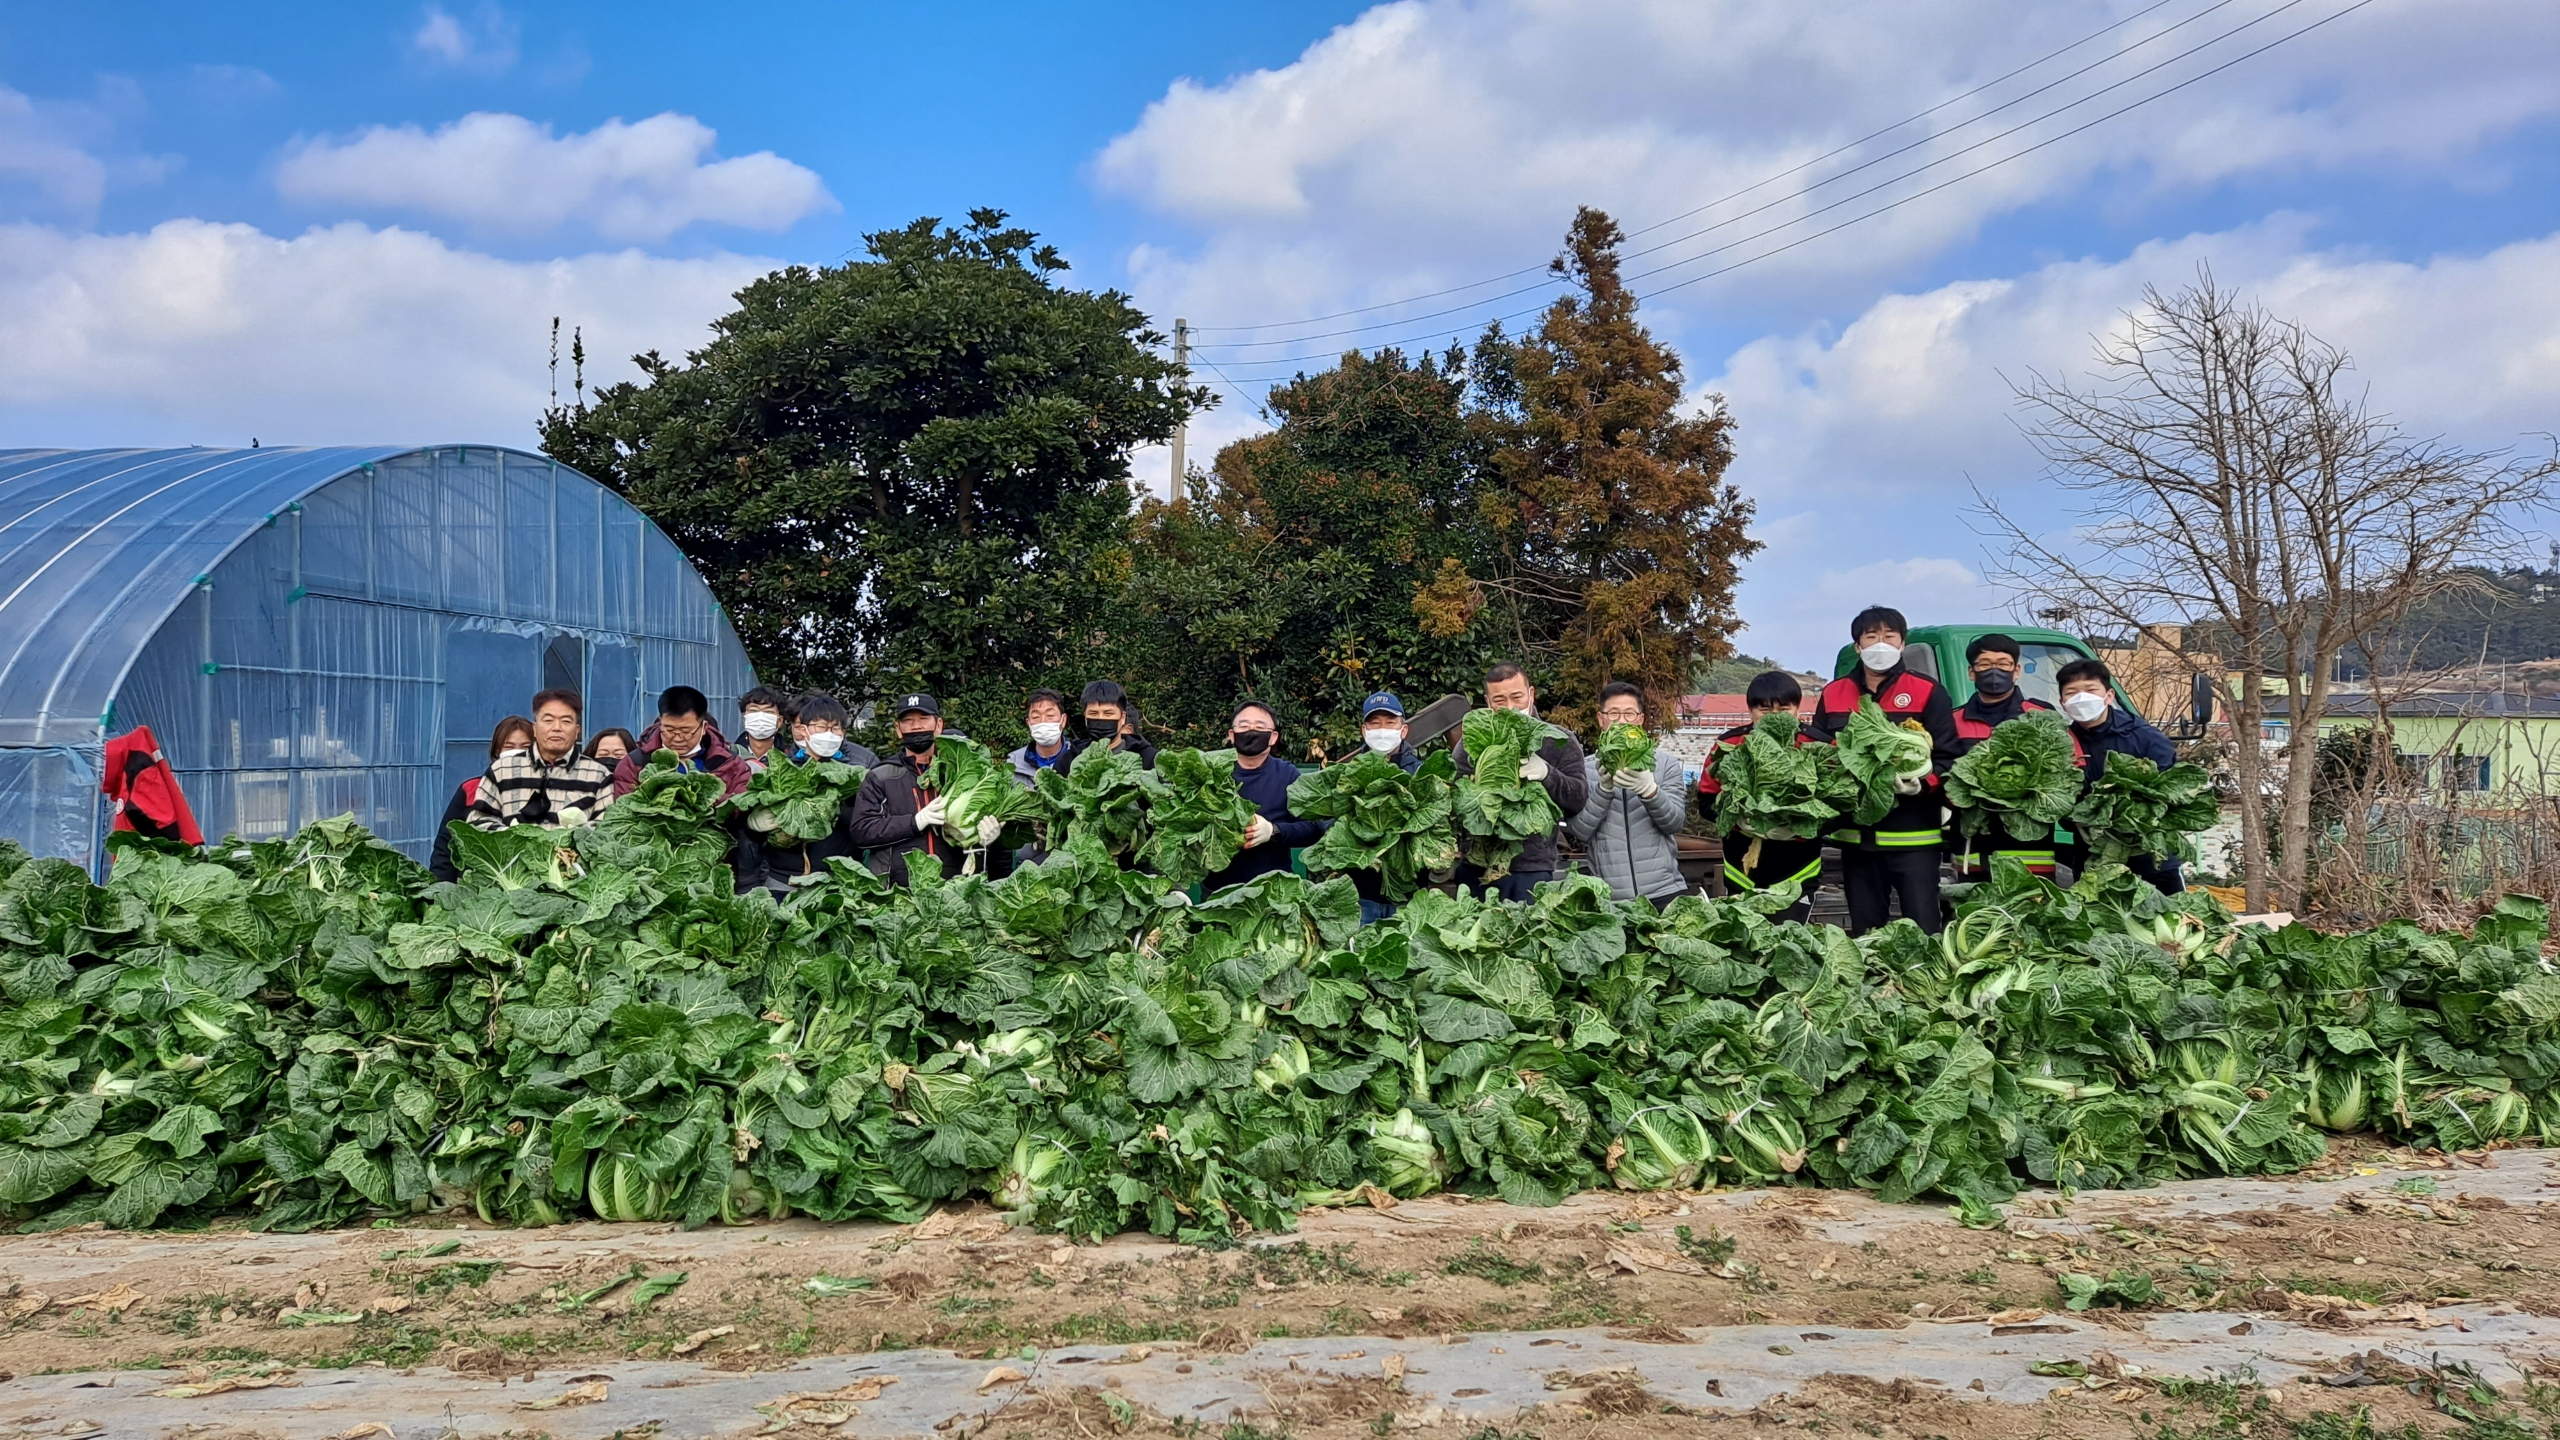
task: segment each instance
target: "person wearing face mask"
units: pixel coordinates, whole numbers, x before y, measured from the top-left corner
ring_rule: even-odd
[[[613,795],[628,795],[638,784],[640,773],[660,750],[672,751],[684,772],[716,774],[724,784],[723,801],[734,799],[752,779],[753,770],[735,754],[709,717],[709,702],[703,693],[694,687],[681,685],[668,688],[660,695],[657,720],[643,731],[638,745],[613,771]]]
[[[1228,741],[1235,754],[1235,775],[1240,793],[1256,808],[1235,861],[1204,880],[1203,890],[1207,895],[1271,872],[1289,870],[1291,850],[1313,843],[1324,831],[1323,822],[1295,819],[1289,808],[1287,792],[1302,772],[1276,753],[1279,737],[1273,711],[1259,700],[1240,703],[1231,719]]]
[[[1033,691],[1026,703],[1025,722],[1030,742],[1012,751],[1008,757],[1015,780],[1026,788],[1036,788],[1038,774],[1044,770],[1058,767],[1066,761],[1072,749],[1067,737],[1065,696],[1053,689],[1043,688]]]
[[[788,758],[788,752],[778,739],[784,723],[784,696],[769,687],[759,685],[751,689],[739,699],[741,744],[734,753],[753,772],[761,772],[777,760]]]
[[[1794,905],[1771,916],[1772,920],[1801,922],[1809,917],[1813,896],[1821,881],[1823,842],[1817,838],[1754,837],[1738,829],[1725,838],[1723,872],[1729,894],[1743,896],[1792,882],[1801,889]],[[1801,686],[1792,674],[1776,670],[1761,672],[1749,682],[1745,695],[1746,706],[1755,719],[1773,713],[1800,713],[1802,700]],[[1716,765],[1747,741],[1754,727],[1748,724],[1731,728],[1719,736],[1698,783],[1700,813],[1711,817],[1722,793]],[[1797,746],[1826,743],[1800,725],[1796,737]]]
[[[1931,934],[1942,928],[1938,872],[1943,812],[1941,776],[1955,757],[1953,708],[1945,688],[1905,667],[1903,653],[1908,626],[1900,611],[1875,605],[1863,611],[1852,621],[1851,634],[1858,651],[1858,671],[1826,685],[1809,726],[1821,739],[1836,740],[1864,699],[1873,698],[1888,721],[1926,732],[1931,742],[1931,768],[1905,785],[1893,809],[1872,827],[1844,829],[1831,837],[1842,849],[1842,883],[1853,936],[1885,925],[1897,900],[1902,914]]]
[[[841,804],[836,825],[829,834],[786,846],[748,827],[742,810],[733,823],[733,865],[741,894],[760,886],[778,891],[806,883],[828,871],[827,860],[838,857],[860,860],[862,850],[853,837],[859,791]],[[869,770],[878,765],[878,758],[864,747],[844,741],[849,715],[842,703],[830,695],[814,694],[803,698],[800,710],[803,739],[801,753],[785,757],[777,747],[769,764],[790,764],[832,760]]]
[[[982,821],[976,833],[957,846],[946,832],[946,804],[922,784],[944,729],[938,698],[926,693],[910,693],[895,701],[893,726],[899,740],[899,750],[868,771],[856,796],[849,838],[865,852],[869,867],[899,886],[909,883],[908,856],[921,852],[942,859],[946,874],[958,872],[968,849],[984,849],[1001,833],[1001,822],[991,818]]]
[[[1680,869],[1677,840],[1687,818],[1685,765],[1668,745],[1658,745],[1652,770],[1600,774],[1596,756],[1584,759],[1588,798],[1580,811],[1568,817],[1568,828],[1585,847],[1591,872],[1609,883],[1614,898],[1623,901],[1643,898],[1664,905],[1689,889]],[[1602,688],[1596,718],[1601,731],[1621,724],[1647,728],[1642,692],[1634,685],[1614,681]]]
[[[1990,738],[1996,726],[2031,711],[2050,711],[2052,707],[2024,695],[2017,685],[2022,648],[2016,638],[1997,632],[1976,637],[1967,647],[1966,654],[1975,694],[1953,713],[1956,730],[1954,753],[1959,758]],[[1942,842],[1956,859],[1956,878],[1971,881],[1987,879],[1992,855],[2009,854],[2034,874],[2051,879],[2057,856],[2052,842],[2037,843],[2017,840],[2001,825],[1988,826],[1981,834],[1968,836],[1951,822]],[[2079,745],[2075,735],[2075,763]]]
[[[1095,749],[1136,753],[1145,767],[1153,769],[1158,749],[1143,736],[1124,727],[1124,721],[1130,718],[1131,708],[1124,688],[1113,680],[1099,680],[1087,683],[1080,696],[1084,737],[1059,765],[1069,771],[1081,756]]]
[[[1590,799],[1584,752],[1576,739],[1564,736],[1545,740],[1521,765],[1520,779],[1543,785],[1563,817],[1577,816]],[[1462,863],[1458,870],[1460,882],[1518,903],[1531,899],[1535,886],[1553,878],[1561,868],[1557,832],[1525,839],[1509,873],[1487,886],[1477,868]],[[1484,697],[1486,707],[1537,715],[1535,691],[1520,665],[1503,662],[1486,671]],[[1473,774],[1473,766],[1461,739],[1453,743],[1452,754],[1458,774]]]
[[[1405,709],[1397,695],[1384,691],[1371,693],[1362,703],[1361,737],[1365,752],[1386,756],[1409,775],[1420,768],[1420,758],[1410,745]],[[1391,918],[1400,906],[1383,898],[1382,876],[1374,868],[1349,871],[1359,900],[1363,926]]]
[[[435,879],[448,882],[458,879],[458,870],[452,861],[450,828],[454,823],[467,823],[470,808],[485,777],[485,772],[461,781],[439,821],[429,857],[429,869]],[[488,758],[493,764],[503,757],[524,755],[533,745],[533,723],[524,715],[508,715],[493,728]]]
[[[2177,761],[2174,746],[2160,731],[2129,710],[2115,703],[2112,672],[2102,661],[2084,658],[2066,663],[2057,673],[2063,712],[2069,720],[2082,757],[2083,793],[2102,776],[2107,755],[2120,753],[2145,759],[2164,770]],[[2177,856],[2129,858],[2126,868],[2167,894],[2184,890],[2181,864]],[[2089,864],[2088,848],[2075,840],[2060,847],[2059,859],[2078,876]]]

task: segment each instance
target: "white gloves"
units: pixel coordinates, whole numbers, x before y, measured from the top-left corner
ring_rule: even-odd
[[[982,848],[992,845],[1003,830],[1003,821],[999,818],[990,816],[981,819],[976,828],[977,845]]]
[[[1925,776],[1919,773],[1897,777],[1895,784],[1895,790],[1898,795],[1911,796],[1919,794],[1923,787]]]
[[[1652,771],[1630,770],[1611,772],[1606,781],[1610,788],[1634,790],[1643,798],[1651,799],[1659,792],[1658,777]]]
[[[1549,775],[1549,765],[1540,755],[1532,754],[1522,761],[1519,774],[1522,780],[1532,782],[1541,782]]]
[[[1246,827],[1243,843],[1246,848],[1257,847],[1269,841],[1275,832],[1275,826],[1266,818],[1257,813]]]
[[[914,816],[917,831],[921,833],[946,824],[947,806],[945,798],[937,797],[921,807]]]

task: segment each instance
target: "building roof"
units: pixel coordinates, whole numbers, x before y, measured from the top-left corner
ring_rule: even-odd
[[[395,447],[139,450],[0,450],[0,637],[0,745],[27,746],[96,743],[103,718],[134,658],[196,585],[238,544],[292,504],[334,479],[418,448]]]
[[[1748,723],[1750,716],[1747,696],[1737,693],[1695,693],[1682,696],[1678,704],[1682,723],[1696,725],[1728,725]],[[1808,686],[1799,705],[1799,715],[1810,716],[1814,711],[1819,692]]]

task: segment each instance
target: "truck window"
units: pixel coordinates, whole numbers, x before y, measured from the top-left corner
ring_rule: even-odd
[[[2019,688],[2024,695],[2048,705],[2059,706],[2059,686],[2055,676],[2061,668],[2072,661],[2087,658],[2081,651],[2067,645],[2038,641],[2023,641],[2019,665]]]

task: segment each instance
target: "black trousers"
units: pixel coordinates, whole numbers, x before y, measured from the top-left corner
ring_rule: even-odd
[[[1728,893],[1737,897],[1793,880],[1802,886],[1799,901],[1770,917],[1775,922],[1802,922],[1809,917],[1813,896],[1821,882],[1822,841],[1814,839],[1790,840],[1753,839],[1736,833],[1724,841],[1733,857],[1725,861],[1724,876]],[[1753,858],[1753,863],[1745,867],[1739,860]],[[1756,844],[1759,852],[1755,860],[1750,847]]]
[[[1936,934],[1943,926],[1939,892],[1939,849],[1931,845],[1890,848],[1844,847],[1842,853],[1842,879],[1851,935],[1861,935],[1885,925],[1892,917],[1893,902],[1898,899],[1901,915],[1914,921],[1924,932]]]
[[[2145,857],[2128,857],[2124,864],[2134,876],[2148,882],[2165,894],[2176,894],[2185,891],[2181,860],[2176,857]],[[2057,847],[2058,860],[2071,870],[2075,880],[2092,864],[2089,850],[2085,844],[2074,843]]]

